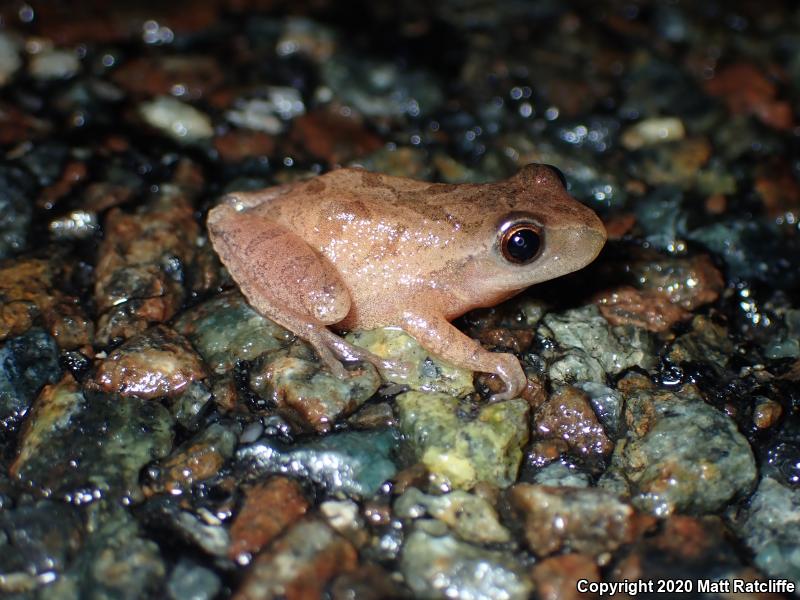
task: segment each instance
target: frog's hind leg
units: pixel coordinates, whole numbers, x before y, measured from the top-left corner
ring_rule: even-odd
[[[293,332],[311,345],[331,372],[340,377],[347,376],[341,361],[365,360],[372,363],[380,370],[388,367],[382,359],[365,350],[354,347],[325,327],[343,320],[350,310],[351,300],[348,290],[331,264],[297,235],[278,224],[246,211],[240,212],[230,203],[222,203],[209,213],[208,224],[209,234],[213,247],[248,301],[258,312]]]
[[[350,310],[350,295],[334,268],[299,236],[279,225],[252,213],[238,211],[230,204],[221,204],[210,212],[208,222],[209,234],[213,247],[248,301],[258,312],[288,329],[311,344],[325,365],[339,376],[344,376],[344,368],[331,350],[325,336],[326,326],[342,320]]]

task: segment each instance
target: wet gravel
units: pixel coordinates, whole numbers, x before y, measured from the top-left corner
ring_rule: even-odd
[[[0,594],[14,599],[487,598],[575,599],[577,579],[789,580],[800,586],[800,184],[800,10],[781,2],[441,2],[278,3],[246,0],[158,3],[86,3],[10,2],[0,6]],[[596,261],[582,272],[535,287],[497,307],[472,312],[455,323],[488,349],[516,353],[530,381],[520,398],[487,405],[502,382],[447,365],[395,329],[348,332],[348,341],[411,366],[408,378],[382,379],[371,365],[352,364],[344,381],[329,373],[308,345],[249,307],[212,251],[204,217],[224,193],[296,181],[346,165],[431,181],[482,182],[506,178],[531,161],[558,165],[573,195],[602,216],[610,241]]]

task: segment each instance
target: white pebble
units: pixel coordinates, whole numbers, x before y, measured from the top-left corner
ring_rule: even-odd
[[[4,85],[11,79],[14,74],[21,66],[20,49],[21,45],[18,39],[5,31],[0,34],[0,86]]]
[[[686,132],[683,123],[679,118],[671,117],[659,117],[644,120],[629,128],[623,133],[621,140],[624,147],[630,150],[635,150],[647,146],[684,139]]]
[[[200,141],[212,137],[214,132],[209,116],[190,105],[168,96],[161,96],[151,101],[146,102],[139,107],[139,113],[148,125],[160,130],[177,141],[189,143]]]
[[[80,70],[80,62],[76,53],[70,50],[56,49],[45,49],[40,52],[33,55],[30,60],[29,67],[30,74],[35,78],[42,80],[67,79],[75,75]]]

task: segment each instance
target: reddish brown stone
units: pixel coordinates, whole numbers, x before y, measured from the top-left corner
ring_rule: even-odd
[[[122,271],[128,269],[135,271],[145,278],[146,287],[142,288],[139,281],[132,291],[139,298],[158,299],[162,307],[159,320],[166,320],[172,316],[182,300],[167,296],[171,283],[166,275],[161,275],[160,258],[166,254],[175,253],[190,258],[191,251],[188,247],[186,236],[181,230],[181,226],[186,226],[194,239],[199,229],[193,218],[192,208],[179,197],[167,202],[147,206],[145,210],[133,215],[116,210],[110,212],[105,223],[105,237],[98,252],[99,259],[96,271],[95,299],[100,311],[110,309],[129,299],[128,292],[129,285],[123,285],[119,280]]]
[[[595,299],[600,312],[607,321],[613,325],[622,325],[631,324],[655,332],[668,331],[675,323],[691,318],[691,313],[673,304],[661,292],[650,290],[638,290],[629,286],[623,286],[607,292]]]
[[[124,136],[111,133],[103,141],[101,147],[106,153],[122,153],[128,151],[130,148],[130,141]]]
[[[98,322],[98,341],[104,344],[115,338],[125,339],[142,331],[151,323],[163,322],[173,317],[187,294],[182,279],[169,269],[187,269],[192,265],[197,249],[197,239],[201,230],[195,220],[193,207],[183,191],[175,186],[166,186],[160,193],[132,214],[115,209],[109,212],[104,225],[104,238],[99,248],[94,295],[100,318]]]
[[[205,366],[188,341],[173,330],[163,325],[158,325],[139,335],[133,337],[111,353],[98,367],[94,380],[95,384],[104,391],[118,393],[124,396],[132,396],[149,399],[180,394],[192,381],[204,379],[207,375]]]
[[[33,24],[37,33],[59,45],[69,46],[93,42],[102,44],[142,38],[145,23],[153,22],[178,34],[197,31],[212,26],[219,17],[219,2],[213,0],[201,3],[179,0],[168,3],[122,3],[103,0],[89,0],[79,3],[44,2],[34,4],[36,18]]]
[[[205,243],[196,249],[193,262],[193,269],[191,281],[192,286],[191,291],[195,294],[199,295],[214,290],[220,289],[227,281],[228,274],[223,268],[217,255],[210,243]]]
[[[223,82],[223,73],[216,59],[210,56],[200,55],[155,56],[136,58],[125,63],[114,72],[113,80],[129,92],[140,97],[167,95],[174,95],[186,100],[196,100],[207,95]]]
[[[713,194],[706,199],[705,204],[705,209],[707,213],[715,215],[721,215],[727,210],[727,198],[722,194]]]
[[[686,573],[728,573],[735,577],[739,572],[743,577],[750,571],[742,567],[737,550],[730,541],[730,536],[720,518],[716,516],[695,517],[685,516],[673,516],[661,522],[656,536],[650,531],[637,539],[633,544],[622,550],[608,579],[614,581],[645,579],[686,579]]]
[[[622,214],[616,215],[604,223],[609,240],[618,240],[623,238],[633,227],[636,223],[636,218],[634,214],[630,213],[624,213]]]
[[[338,575],[356,570],[358,563],[356,550],[348,541],[323,523],[315,519],[307,519],[297,523],[284,535],[273,543],[268,552],[259,555],[246,575],[242,584],[233,596],[234,600],[260,600],[264,598],[284,598],[288,600],[318,600],[323,597],[323,592],[329,581]]]
[[[759,401],[754,408],[753,417],[753,421],[757,428],[762,429],[766,429],[777,423],[783,413],[783,409],[780,403],[769,399],[763,399]]]
[[[558,106],[560,114],[567,118],[574,118],[590,111],[600,97],[610,92],[609,85],[602,85],[599,79],[592,80],[591,78],[575,79],[569,79],[562,77],[550,79],[544,87],[543,93],[553,105]]]
[[[513,329],[500,327],[481,330],[478,334],[478,338],[481,343],[487,346],[506,349],[518,354],[524,352],[530,348],[534,338],[534,331],[531,329]]]
[[[779,162],[774,164],[762,166],[756,169],[755,189],[761,198],[768,216],[774,219],[785,216],[789,212],[797,213],[800,208],[800,187],[792,173],[790,166],[784,162]]]
[[[346,420],[350,426],[356,429],[373,429],[393,427],[397,425],[397,423],[392,406],[389,402],[377,402],[364,405],[350,417]]]
[[[542,467],[554,461],[564,454],[569,453],[569,446],[564,440],[556,439],[550,439],[546,440],[539,440],[532,443],[527,454],[527,462],[534,466]]]
[[[787,372],[780,376],[780,380],[781,379],[792,381],[800,381],[800,360],[796,360]]]
[[[681,175],[689,177],[697,174],[697,171],[706,165],[712,156],[713,150],[710,140],[705,137],[696,137],[686,139],[676,144],[675,148],[676,150],[672,157],[671,166],[674,171]]]
[[[568,385],[550,396],[549,402],[544,403],[534,414],[534,434],[537,440],[563,440],[571,452],[586,459],[592,459],[600,461],[612,452],[614,445],[606,435],[584,393]]]
[[[23,112],[16,106],[4,103],[0,103],[0,145],[11,145],[32,140],[45,133],[50,129],[50,125],[45,121],[43,121]]]
[[[238,397],[236,388],[236,384],[232,377],[226,376],[215,380],[212,389],[213,400],[218,410],[224,413],[234,411],[238,405]]]
[[[648,189],[647,185],[642,181],[638,179],[630,179],[625,183],[624,187],[625,191],[635,196],[643,196],[647,193]]]
[[[60,348],[68,350],[74,350],[80,348],[85,349],[87,354],[91,354],[90,346],[92,345],[94,336],[94,324],[86,314],[82,307],[78,298],[64,296],[60,301],[44,312],[45,322],[51,334]]]
[[[168,457],[157,464],[150,475],[144,488],[145,496],[162,493],[178,495],[187,490],[197,483],[210,479],[219,473],[227,460],[233,453],[236,441],[235,435],[220,424],[213,424],[183,444]]]
[[[37,206],[42,209],[52,209],[58,201],[72,190],[75,186],[86,178],[88,171],[85,163],[77,161],[73,161],[67,164],[59,180],[42,191],[37,200]]]
[[[506,389],[506,384],[497,374],[489,373],[477,373],[475,377],[475,383],[477,387],[489,395],[501,393]],[[546,400],[546,393],[539,380],[528,378],[526,387],[522,391],[519,396],[527,401],[534,409]]]
[[[80,304],[79,299],[59,292],[60,281],[65,275],[58,256],[51,260],[32,258],[0,263],[0,341],[23,333],[41,318],[62,349],[74,349],[92,344],[93,327]]]
[[[411,487],[416,487],[421,489],[429,482],[429,474],[427,469],[423,463],[416,463],[399,472],[394,476],[392,488],[393,492],[396,496],[402,495],[405,491]]]
[[[706,254],[687,259],[680,258],[652,261],[646,254],[616,267],[637,278],[637,288],[626,285],[612,288],[594,298],[602,315],[613,325],[631,324],[658,332],[666,331],[677,322],[690,318],[692,310],[716,300],[724,287],[723,277]]]
[[[275,477],[263,482],[259,483],[248,489],[241,509],[234,519],[230,531],[230,543],[228,555],[232,559],[241,562],[240,557],[254,555],[267,546],[281,533],[305,514],[309,506],[300,486],[296,481],[283,477]]]
[[[519,482],[510,489],[508,495],[511,505],[524,520],[526,541],[532,552],[541,557],[568,550],[596,557],[607,552],[613,552],[622,545],[634,540],[640,528],[634,509],[628,504],[620,501],[613,493],[597,488],[576,488],[543,486]]]
[[[526,387],[520,395],[524,399],[528,402],[532,409],[536,409],[547,401],[547,391],[541,380],[533,377],[528,377]]]
[[[777,86],[765,75],[766,71],[748,63],[736,63],[728,66],[718,71],[714,77],[706,82],[705,89],[708,94],[722,98],[731,113],[736,114],[754,115],[765,124],[779,130],[786,130],[793,127],[794,120],[789,102],[775,99],[778,93]]]
[[[530,572],[536,588],[536,597],[540,600],[587,600],[599,598],[598,594],[586,593],[577,592],[577,581],[583,579],[593,582],[601,581],[600,571],[593,557],[581,554],[566,554],[548,558],[536,563]]]
[[[214,146],[219,153],[223,161],[230,163],[238,162],[247,158],[272,155],[275,150],[275,142],[273,138],[265,133],[256,131],[241,129],[232,129],[224,134],[214,138]]]
[[[51,288],[57,271],[50,262],[42,259],[26,259],[28,260],[5,261],[0,269],[0,341],[23,333],[33,325],[34,319],[44,311],[53,306],[55,299],[51,294]]]
[[[341,164],[370,153],[380,148],[383,144],[381,138],[366,130],[362,123],[354,118],[345,117],[333,112],[318,111],[294,118],[291,134],[292,141],[314,156],[326,160],[330,165]]]
[[[83,192],[82,197],[81,207],[85,210],[99,213],[111,208],[125,203],[133,197],[133,191],[130,187],[104,182],[97,182],[89,185]]]

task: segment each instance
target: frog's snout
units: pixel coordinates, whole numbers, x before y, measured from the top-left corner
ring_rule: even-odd
[[[584,232],[585,246],[587,249],[587,254],[591,254],[590,263],[598,255],[604,246],[607,240],[607,232],[603,223],[592,210],[591,212],[592,218],[586,226]]]

